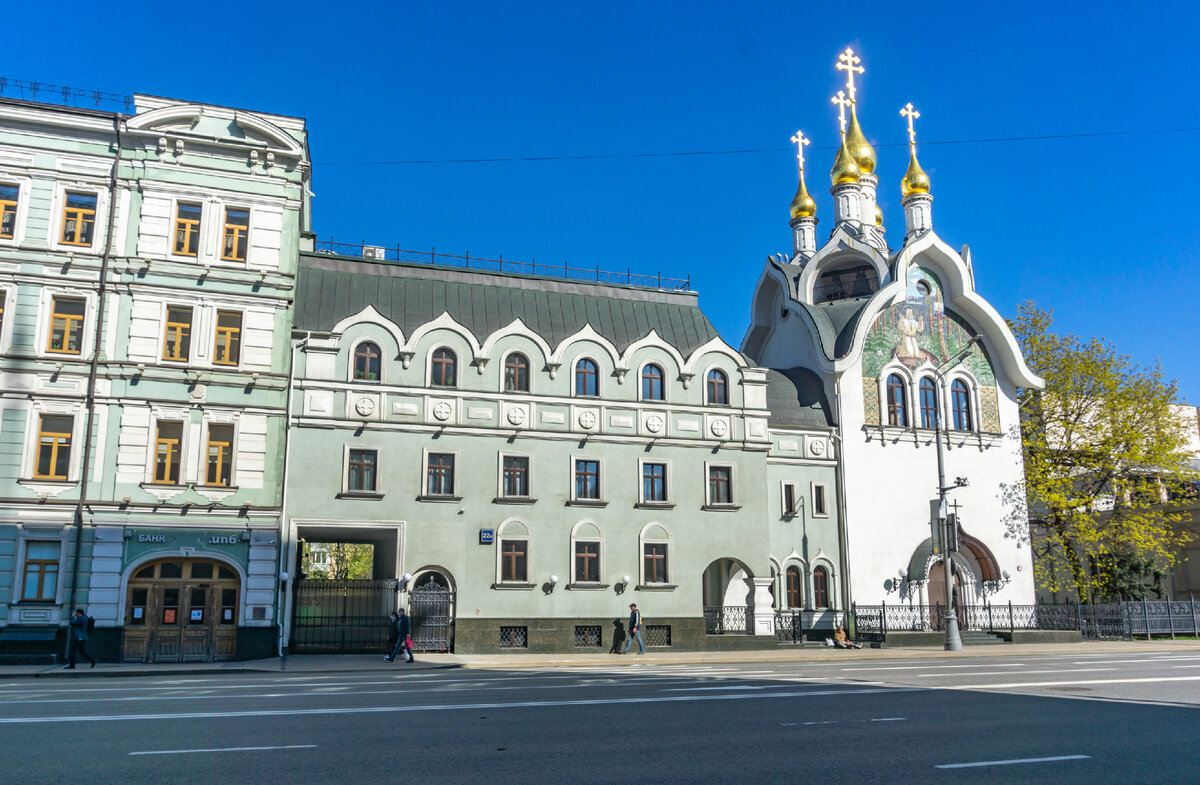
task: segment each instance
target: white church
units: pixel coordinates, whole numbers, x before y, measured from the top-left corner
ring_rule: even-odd
[[[1005,489],[1019,483],[1023,471],[1018,423],[1018,388],[1042,388],[1042,380],[1028,369],[1018,345],[1000,314],[976,292],[969,250],[955,251],[933,229],[931,180],[917,161],[914,121],[919,115],[909,103],[900,113],[908,122],[910,161],[900,187],[904,216],[904,234],[886,234],[877,200],[876,152],[866,138],[857,118],[855,76],[864,73],[859,59],[847,48],[836,67],[847,73],[847,88],[833,99],[840,112],[841,142],[830,174],[833,203],[832,232],[819,245],[817,207],[806,186],[803,149],[809,140],[797,131],[800,184],[791,205],[792,255],[768,259],[753,295],[751,323],[741,349],[755,364],[772,369],[809,368],[820,377],[836,423],[850,593],[856,604],[930,606],[944,601],[945,583],[942,556],[931,531],[940,488],[958,524],[959,548],[952,556],[953,597],[961,615],[989,603],[1032,604],[1035,593],[1029,550],[1005,535],[1012,499],[1005,500]]]

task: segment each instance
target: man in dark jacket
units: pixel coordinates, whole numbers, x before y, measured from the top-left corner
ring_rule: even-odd
[[[396,624],[396,630],[398,634],[398,639],[396,644],[390,655],[384,658],[389,662],[393,661],[397,655],[403,650],[407,653],[407,663],[412,663],[414,660],[412,649],[408,644],[411,633],[411,627],[410,620],[404,608],[398,609],[398,616]]]
[[[85,651],[86,642],[89,638],[88,629],[90,619],[86,615],[82,609],[76,609],[69,623],[69,629],[68,633],[70,638],[69,657],[67,669],[72,669],[76,668],[77,655],[81,655],[90,662],[90,667],[95,667],[97,661]]]
[[[630,605],[629,632],[622,654],[627,653],[635,637],[639,646],[639,654],[645,654],[644,649],[643,640],[641,634],[641,614],[635,602]]]

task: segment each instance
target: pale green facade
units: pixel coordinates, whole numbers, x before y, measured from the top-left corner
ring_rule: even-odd
[[[274,652],[277,634],[278,539],[289,350],[290,308],[300,236],[307,229],[309,164],[304,120],[137,95],[133,115],[121,115],[16,101],[0,101],[0,186],[16,196],[9,237],[0,237],[0,286],[5,298],[0,334],[0,621],[6,628],[59,626],[74,603],[96,619],[101,654],[112,659],[206,659]],[[231,620],[220,599],[191,588],[203,581],[201,568],[168,585],[183,593],[173,614],[156,584],[139,610],[130,584],[134,573],[163,560],[207,559],[236,575],[236,604]],[[195,627],[219,614],[240,643],[236,652],[215,650],[212,636],[183,652],[178,640],[126,640],[128,623],[186,614]],[[95,358],[94,406],[88,406],[89,378]],[[54,552],[59,559],[32,559],[30,545],[39,555]],[[75,542],[81,534],[83,546],[76,566]],[[85,504],[78,502],[86,472]],[[92,440],[83,449],[90,418]],[[90,221],[90,234],[76,229]]]

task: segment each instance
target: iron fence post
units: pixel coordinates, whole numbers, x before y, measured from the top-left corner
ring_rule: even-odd
[[[886,602],[881,600],[881,630],[884,637],[886,640],[887,625]]]
[[[1081,604],[1077,599],[1076,606],[1076,628],[1080,630],[1082,629]]]
[[[1146,637],[1148,641],[1151,640],[1150,623],[1147,601],[1143,590],[1142,604],[1144,621],[1146,629]]]
[[[989,633],[994,632],[993,625],[992,606],[989,601],[986,606],[987,607],[988,621],[988,629]]]
[[[1175,640],[1175,632],[1173,618],[1173,609],[1169,597],[1166,601],[1166,606],[1170,633],[1172,640]]]
[[[1012,602],[1010,599],[1008,602],[1008,613],[1010,625],[1010,633],[1015,631],[1014,617],[1013,612]]]
[[[1200,635],[1200,620],[1198,620],[1196,613],[1195,599],[1193,594],[1189,594],[1191,612],[1193,623],[1193,635]]]

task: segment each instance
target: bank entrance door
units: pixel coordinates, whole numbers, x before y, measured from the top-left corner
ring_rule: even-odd
[[[233,569],[216,561],[201,559],[166,559],[143,566],[130,580],[127,595],[123,660],[135,662],[201,662],[235,659],[240,581]]]

